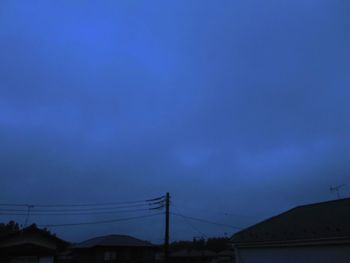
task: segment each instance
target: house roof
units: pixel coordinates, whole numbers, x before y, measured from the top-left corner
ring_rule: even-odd
[[[53,240],[58,243],[62,244],[67,245],[70,243],[58,237],[57,236],[46,229],[43,229],[39,228],[34,224],[31,225],[23,229],[18,233],[21,234],[34,234],[43,236]]]
[[[299,240],[300,241],[312,240],[350,238],[350,198],[337,200],[300,206],[299,206],[247,228],[233,235],[230,241],[236,244],[244,244],[264,242],[286,242]]]
[[[21,230],[16,231],[5,236],[1,238],[0,243],[0,248],[9,247],[29,245],[46,246],[56,249],[62,249],[68,247],[69,243],[57,237],[45,229],[40,229],[34,224]],[[39,242],[38,239],[39,237],[41,241],[45,242]]]
[[[113,247],[111,246],[120,247],[150,247],[154,246],[150,242],[141,240],[130,236],[124,235],[109,235],[105,236],[102,236],[93,238],[82,242],[75,245],[74,248],[90,248],[100,246],[104,246]]]

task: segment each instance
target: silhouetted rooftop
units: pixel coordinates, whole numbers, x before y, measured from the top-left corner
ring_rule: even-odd
[[[20,230],[15,231],[12,233],[7,234],[7,235],[2,237],[2,239],[7,240],[7,239],[19,236],[28,235],[39,235],[53,240],[56,242],[63,244],[68,244],[68,242],[59,238],[54,234],[49,232],[48,230],[39,228],[34,224]]]
[[[231,241],[236,244],[252,243],[259,242],[276,242],[302,240],[336,239],[350,237],[350,198],[337,200],[300,206],[294,208],[281,214],[256,224],[237,233],[232,236]]]
[[[77,248],[88,248],[100,246],[109,246],[130,247],[149,247],[153,246],[150,242],[141,240],[130,236],[124,235],[108,235],[106,236],[102,236],[93,238],[82,242],[75,245],[74,247]]]

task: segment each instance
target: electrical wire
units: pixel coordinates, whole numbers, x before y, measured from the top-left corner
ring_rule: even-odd
[[[135,213],[143,211],[159,210],[164,207],[164,195],[159,197],[145,200],[141,200],[122,202],[89,203],[79,204],[30,204],[8,203],[0,203],[0,215],[5,216],[25,216],[25,221],[28,221],[29,216],[69,216],[92,215],[101,215],[126,213]],[[64,224],[52,225],[51,224],[43,225],[44,227],[55,226],[66,226],[81,225],[109,223],[137,219],[152,216],[157,214],[152,214],[150,215],[136,216],[112,220]]]
[[[233,217],[249,218],[254,219],[257,217],[255,215],[247,214],[243,214],[231,212],[231,208],[227,208],[226,210],[228,211],[221,211],[214,209],[210,209],[206,207],[207,208],[203,209],[197,207],[197,208],[194,209],[199,212],[204,212],[208,213],[209,212],[212,214],[223,215]],[[184,205],[188,205],[188,204],[182,201],[180,201],[180,203]],[[177,205],[179,202],[179,201],[177,201]]]
[[[211,224],[219,226],[231,228],[240,230],[243,228],[239,227],[230,225],[216,222],[211,221],[204,219],[188,216],[183,215],[178,213],[173,213],[173,212],[170,214],[184,218],[186,218],[192,220],[201,222],[209,224]]]
[[[55,213],[49,212],[51,213],[35,212],[31,212],[30,215],[33,216],[66,216],[85,215],[95,215],[110,214],[129,213],[144,211],[150,211],[150,209],[134,209],[132,210],[121,210],[113,211],[93,212],[83,212],[73,213],[75,212],[67,213]],[[0,215],[14,215],[21,216],[28,215],[25,213],[14,213],[10,212],[8,213],[0,212]]]
[[[96,211],[103,211],[108,210],[106,211],[115,210],[121,210],[126,208],[143,207],[148,207],[154,209],[158,208],[159,207],[163,207],[156,204],[136,204],[138,205],[133,205],[118,207],[107,207],[87,208],[67,209],[38,209],[37,210],[35,206],[32,207],[31,212],[41,212],[45,213],[56,212],[68,212],[66,213],[73,212],[77,212]],[[28,210],[26,209],[15,209],[9,208],[3,209],[5,208],[0,208],[0,212],[25,212]],[[158,206],[156,207],[152,207],[156,205]]]
[[[205,234],[192,224],[188,219],[184,217],[180,217],[182,220],[183,218],[183,221],[198,233],[204,237],[205,238],[207,238],[206,234]],[[180,215],[181,213],[177,207],[174,203],[173,201],[171,205],[173,206],[171,207],[173,207],[177,210]]]
[[[151,203],[155,203],[160,200],[161,200],[165,197],[164,196],[160,196],[162,197],[152,198],[153,199],[140,200],[121,202],[116,202],[96,203],[92,203],[72,204],[27,204],[21,203],[23,204],[15,203],[0,203],[0,207],[26,207],[31,206],[43,208],[47,208],[68,207],[88,207],[109,206],[113,206],[126,205],[142,203],[147,203],[145,204]]]
[[[114,219],[110,220],[97,221],[89,222],[72,223],[56,224],[51,224],[39,225],[39,227],[60,227],[75,226],[88,225],[101,224],[112,223],[116,222],[127,221],[145,218],[152,217],[159,215],[161,215],[164,213],[158,213],[154,214],[146,215],[131,217]]]

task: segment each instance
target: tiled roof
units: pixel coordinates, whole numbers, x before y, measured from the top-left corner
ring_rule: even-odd
[[[150,242],[141,240],[138,239],[130,236],[124,235],[106,235],[108,236],[103,236],[94,238],[81,242],[74,246],[76,248],[88,248],[100,246],[131,247],[149,247],[153,246]]]
[[[350,237],[350,198],[319,203],[300,206],[252,226],[237,233],[232,236],[231,241],[237,244],[247,243],[284,241],[299,240],[311,240],[320,239],[341,238]]]

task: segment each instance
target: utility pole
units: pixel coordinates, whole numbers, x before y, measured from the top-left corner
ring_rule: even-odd
[[[165,214],[165,232],[164,249],[164,263],[169,263],[169,233],[170,215],[170,196],[169,192],[166,193],[165,204],[165,209],[166,207]]]

